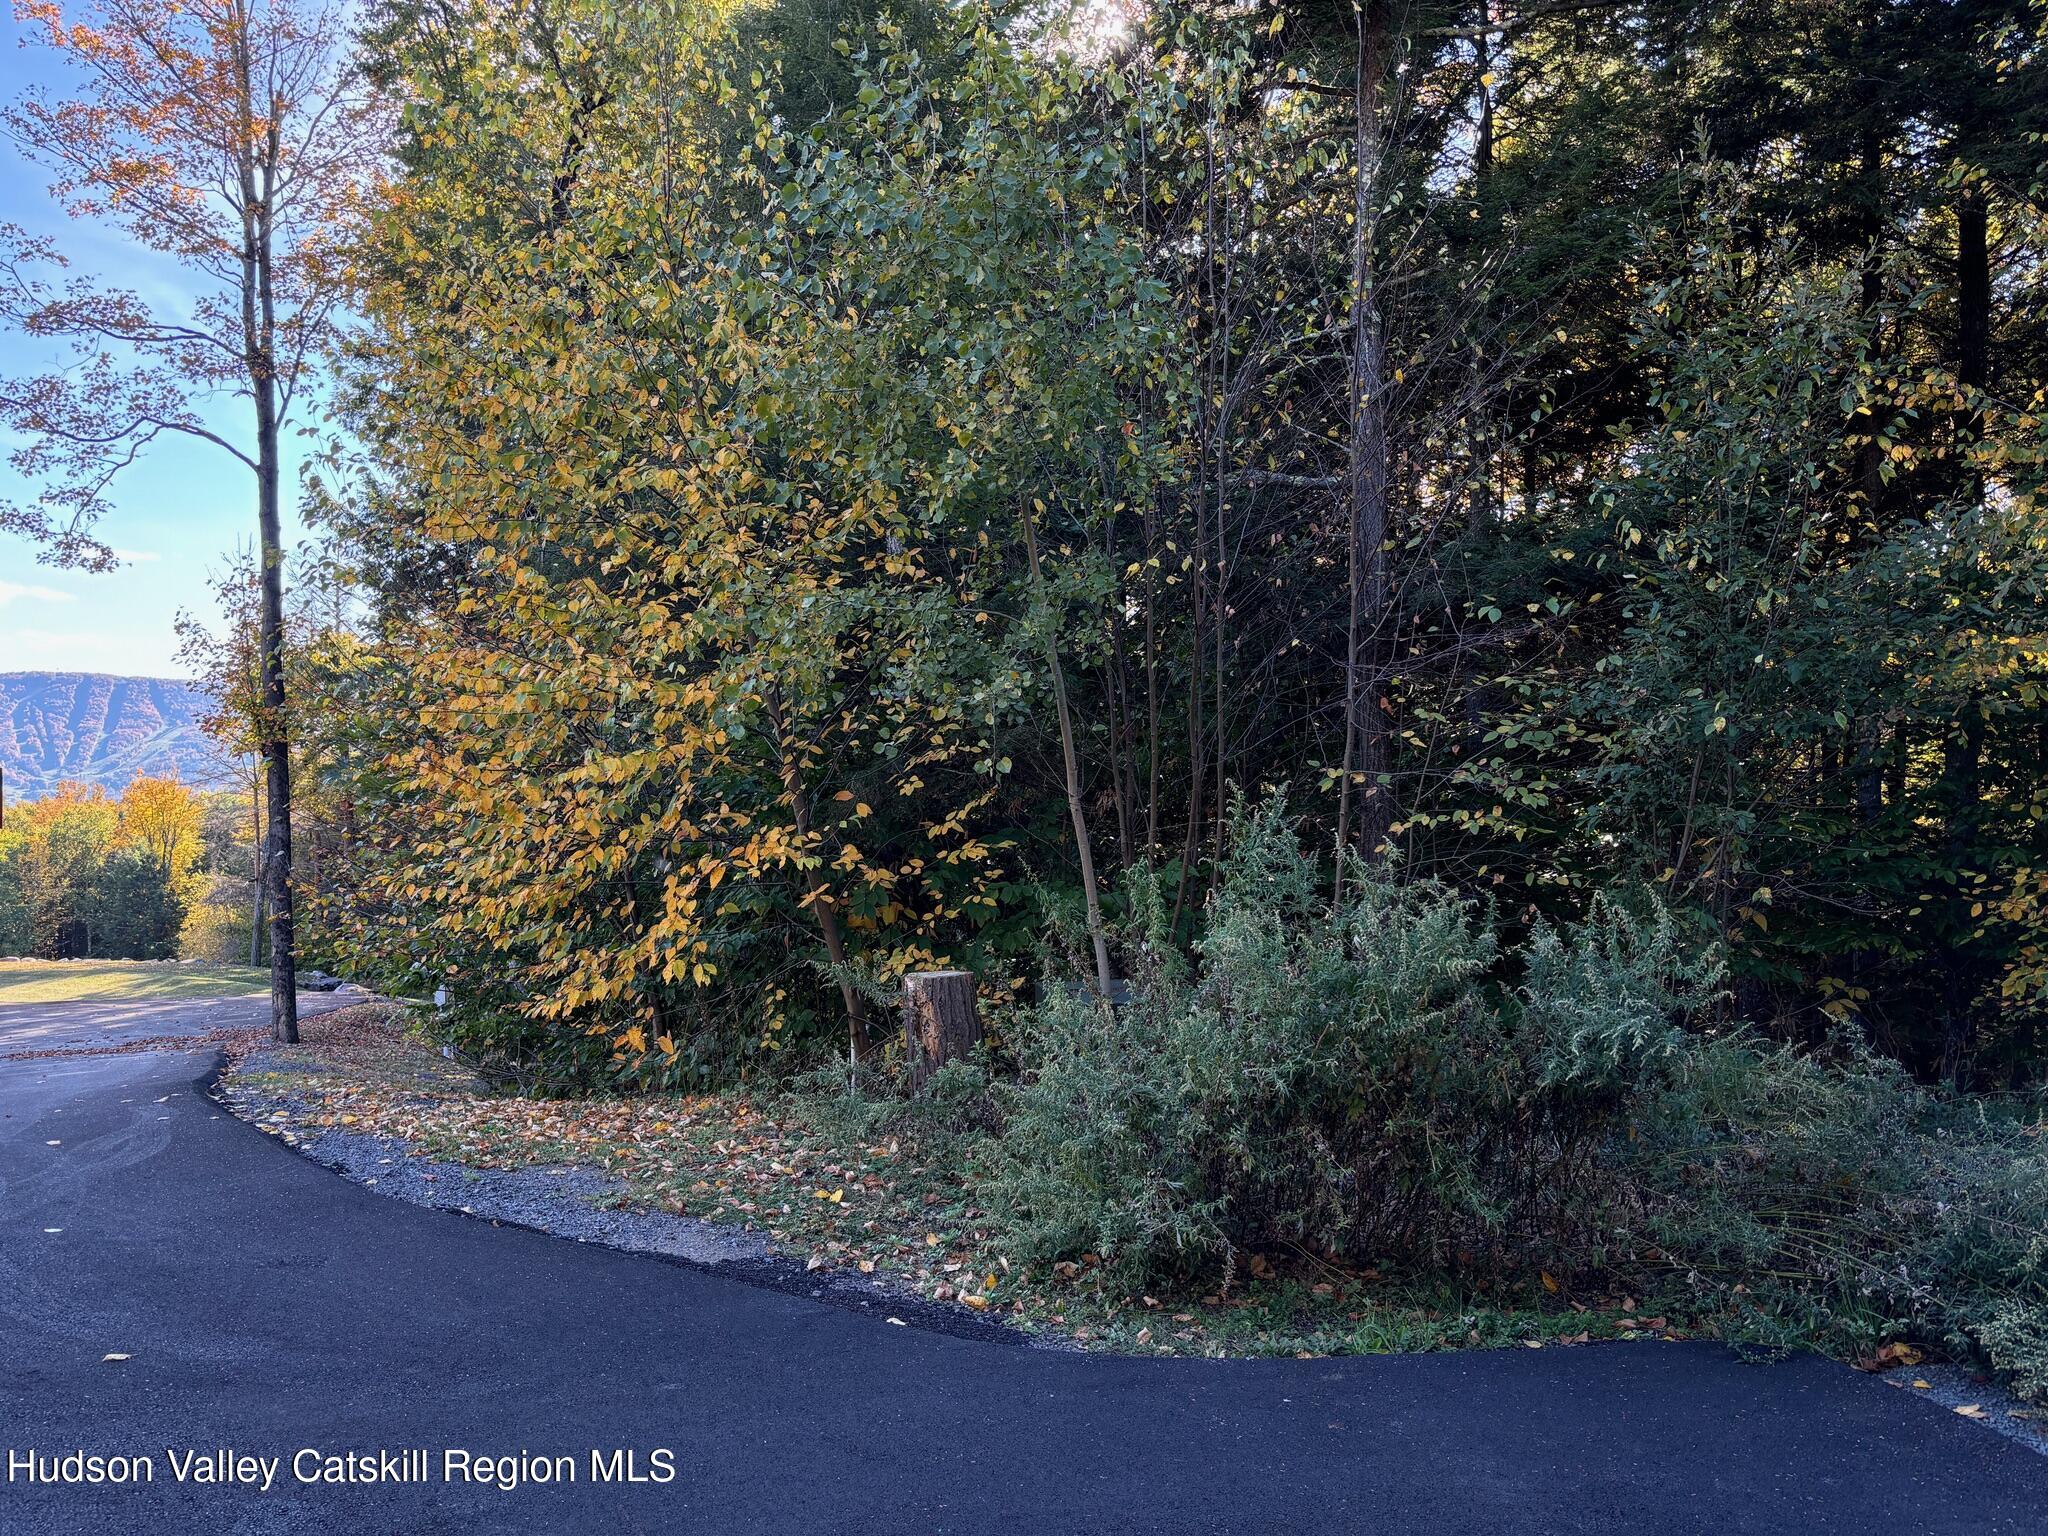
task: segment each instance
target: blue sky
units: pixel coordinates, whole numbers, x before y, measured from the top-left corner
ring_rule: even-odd
[[[174,622],[181,609],[213,622],[212,577],[255,540],[254,481],[246,469],[217,447],[190,438],[160,439],[111,489],[115,512],[99,529],[100,538],[125,555],[119,571],[93,574],[41,565],[35,547],[0,533],[0,671],[78,670],[154,676],[180,676]],[[42,173],[0,139],[0,220],[58,239],[77,272],[96,274],[182,311],[193,288],[176,264],[124,241],[116,232],[72,224],[51,204]],[[9,7],[0,7],[0,93],[11,99],[29,82],[58,83],[63,79],[45,50],[20,46],[24,30]],[[0,372],[38,372],[64,354],[34,348],[20,337],[0,330]],[[239,442],[250,437],[247,402],[222,399],[206,411],[208,425]],[[31,501],[37,488],[17,477],[3,459],[11,444],[0,434],[0,498]],[[298,484],[296,443],[288,449],[285,482],[288,513]],[[303,536],[302,524],[288,516],[287,543]]]

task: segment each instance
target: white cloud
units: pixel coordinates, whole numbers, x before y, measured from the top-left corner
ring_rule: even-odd
[[[159,561],[162,557],[158,552],[114,547],[110,551],[116,559],[124,563],[149,563]]]
[[[22,584],[0,580],[0,607],[19,599],[50,602],[67,602],[76,600],[74,594],[46,586]]]

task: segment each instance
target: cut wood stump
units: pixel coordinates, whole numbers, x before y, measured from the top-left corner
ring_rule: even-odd
[[[968,1055],[981,1039],[974,973],[957,971],[909,972],[904,977],[904,1030],[912,1083],[920,1086],[938,1067]]]

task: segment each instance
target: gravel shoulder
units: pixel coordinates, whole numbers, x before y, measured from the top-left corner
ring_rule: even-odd
[[[404,1138],[309,1124],[312,1107],[295,1085],[319,1072],[302,1054],[264,1047],[231,1052],[231,1067],[213,1084],[213,1096],[228,1111],[334,1173],[387,1197],[488,1222],[659,1258],[777,1291],[821,1301],[904,1326],[988,1342],[1065,1350],[1073,1347],[1064,1340],[1033,1335],[960,1307],[932,1301],[878,1278],[794,1258],[758,1232],[686,1215],[634,1208],[626,1181],[601,1169],[573,1164],[512,1168],[478,1168],[429,1156]]]
[[[1997,1384],[1959,1365],[1929,1363],[1885,1373],[1884,1382],[1926,1403],[1961,1414],[1973,1422],[2030,1449],[2038,1455],[2048,1458],[2048,1410],[2032,1407]]]

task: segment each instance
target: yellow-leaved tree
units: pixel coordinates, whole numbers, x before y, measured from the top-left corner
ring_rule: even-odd
[[[873,1047],[878,989],[908,968],[946,963],[983,938],[1018,870],[984,823],[1008,782],[996,735],[1037,704],[1051,599],[990,534],[1017,528],[1026,468],[1048,450],[1029,386],[1075,374],[1078,356],[1044,344],[970,357],[1013,320],[1009,293],[913,388],[862,394],[873,338],[837,287],[875,229],[914,222],[922,192],[961,198],[956,236],[983,217],[971,165],[934,157],[929,187],[905,180],[880,201],[783,139],[772,86],[714,7],[656,6],[510,14],[486,5],[386,41],[405,58],[417,157],[361,234],[356,269],[369,330],[361,348],[357,424],[375,465],[332,493],[338,516],[374,524],[402,592],[349,682],[367,720],[409,723],[374,743],[378,798],[348,898],[367,953],[490,1013],[488,1043],[503,1059],[672,1082],[834,1015],[852,1052]],[[899,294],[885,344],[910,346],[932,291]]]

